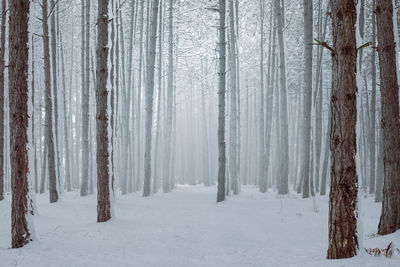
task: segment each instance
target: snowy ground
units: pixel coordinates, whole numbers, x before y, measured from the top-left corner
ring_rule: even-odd
[[[327,238],[327,198],[318,197],[318,213],[313,212],[312,199],[304,200],[296,194],[280,198],[274,193],[261,194],[254,188],[246,186],[240,196],[230,196],[226,202],[221,204],[215,204],[216,188],[211,188],[181,186],[169,194],[160,193],[149,198],[143,198],[139,195],[118,196],[115,205],[116,218],[109,222],[100,224],[96,223],[96,196],[82,198],[75,192],[62,195],[61,203],[48,204],[48,195],[39,195],[37,201],[39,212],[35,219],[36,234],[39,239],[22,249],[10,249],[10,196],[0,203],[0,266],[162,266],[181,267],[204,266],[209,267],[238,266],[242,267],[255,266],[400,266],[400,255],[396,252],[392,259],[374,257],[364,253],[352,259],[331,261],[326,260]],[[396,247],[400,247],[400,232],[384,237],[371,237],[376,231],[380,210],[380,204],[375,204],[372,199],[363,199],[364,247],[384,247],[392,240]]]

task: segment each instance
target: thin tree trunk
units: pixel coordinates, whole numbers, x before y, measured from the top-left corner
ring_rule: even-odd
[[[53,81],[53,91],[54,97],[53,95],[54,113],[54,130],[55,146],[56,166],[55,164],[58,185],[61,190],[60,182],[61,180],[60,171],[60,160],[59,149],[58,116],[58,97],[57,74],[57,55],[56,40],[57,38],[56,33],[55,10],[55,6],[56,2],[53,0],[50,1],[51,11],[50,21],[51,25],[51,57]]]
[[[382,104],[382,118],[381,125],[383,133],[383,140],[384,148],[383,152],[384,158],[384,177],[383,194],[382,211],[378,228],[378,234],[383,235],[389,234],[394,232],[400,228],[400,137],[399,100],[398,80],[396,66],[396,46],[394,37],[393,14],[393,6],[391,1],[377,1],[376,6],[377,29],[379,62],[380,68],[380,85]]]
[[[284,19],[284,15],[283,13],[284,7],[281,8],[280,1],[275,1],[275,8],[277,16],[277,33],[279,45],[280,59],[280,98],[279,105],[280,127],[279,140],[280,150],[279,148],[280,162],[280,176],[278,190],[279,194],[288,194],[288,174],[289,168],[288,164],[289,160],[288,143],[288,126],[287,103],[287,97],[286,76],[285,53],[285,47],[283,35]]]
[[[45,86],[46,94],[45,98],[46,122],[46,132],[47,148],[49,179],[50,203],[57,202],[58,198],[56,174],[55,158],[53,136],[53,111],[51,87],[50,59],[49,37],[48,24],[48,10],[47,0],[43,0],[42,5],[42,15],[43,37],[44,60],[45,80]]]
[[[313,40],[313,4],[311,0],[303,0],[304,10],[304,59],[304,74],[303,107],[302,133],[301,131],[302,140],[299,145],[301,146],[301,152],[300,159],[301,157],[300,175],[302,182],[303,189],[302,192],[302,198],[308,198],[310,195],[310,177],[312,173],[312,168],[310,171],[311,154],[310,144],[311,138],[311,121],[312,99],[312,81],[313,77],[312,72],[312,66],[313,62],[312,57],[313,49],[311,44]]]
[[[356,163],[355,159],[356,151],[357,90],[356,77],[356,65],[357,53],[355,27],[356,21],[356,5],[354,0],[331,0],[332,16],[333,43],[332,52],[332,84],[331,107],[332,118],[331,125],[330,145],[331,151],[331,188],[329,202],[329,245],[327,254],[329,259],[349,258],[355,256],[358,248],[356,207],[357,201],[357,182]]]
[[[372,89],[371,93],[370,114],[371,118],[370,118],[369,141],[370,139],[369,149],[370,171],[370,194],[373,194],[375,191],[375,182],[376,178],[375,174],[376,164],[376,57],[376,53],[375,49],[372,49],[371,60],[371,69]],[[376,17],[375,12],[372,12],[372,43],[373,47],[376,47]],[[376,2],[373,0],[372,3],[372,9],[375,10]]]
[[[225,28],[226,8],[226,4],[225,0],[219,0],[219,69],[218,73],[219,79],[219,90],[218,95],[219,99],[218,128],[218,147],[219,151],[218,162],[218,185],[217,202],[221,202],[225,200],[226,166],[226,155],[225,132],[225,104],[226,76],[226,47]]]
[[[89,109],[90,75],[90,67],[89,62],[90,56],[89,52],[90,40],[90,30],[89,26],[90,22],[90,0],[86,0],[85,13],[86,11],[85,20],[85,29],[84,31],[86,35],[84,38],[83,48],[84,52],[84,63],[82,63],[83,69],[80,71],[85,72],[83,78],[84,78],[82,90],[82,160],[81,187],[80,196],[88,196],[89,172],[89,113]]]
[[[28,44],[29,39],[28,32],[30,1],[26,0],[10,0],[9,5],[10,16],[9,25],[9,87],[10,85],[9,96],[10,120],[9,124],[10,128],[10,152],[12,189],[11,220],[11,226],[12,248],[18,248],[22,247],[32,240],[31,235],[33,229],[29,229],[27,217],[31,215],[30,206],[28,179],[28,153],[27,149],[28,139],[28,123],[29,119],[28,110],[28,59],[29,55]]]
[[[158,10],[159,4],[159,0],[153,0],[153,3],[151,17],[150,35],[148,55],[147,64],[147,73],[146,100],[146,109],[145,132],[145,146],[144,169],[144,181],[143,196],[145,197],[150,195],[151,191],[151,161],[152,131],[153,109],[154,82],[155,61],[156,53],[156,43]]]

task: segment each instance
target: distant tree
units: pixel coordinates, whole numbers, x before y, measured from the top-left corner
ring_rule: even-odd
[[[153,3],[151,15],[150,38],[149,43],[149,52],[147,60],[147,68],[146,95],[145,99],[146,103],[145,135],[145,146],[144,169],[144,179],[143,196],[149,196],[151,193],[151,171],[152,133],[153,111],[154,82],[155,61],[156,53],[157,27],[158,10],[159,6],[159,0],[153,0]]]
[[[217,202],[221,202],[225,200],[225,187],[226,179],[225,175],[226,169],[226,155],[225,132],[225,104],[226,76],[226,35],[225,31],[226,9],[226,0],[219,0],[219,69],[218,73],[219,79],[218,104],[219,108],[218,115],[218,148],[219,152],[218,161],[218,185]]]
[[[279,96],[279,162],[279,175],[278,194],[288,194],[288,189],[289,154],[288,134],[288,123],[287,100],[287,91],[286,72],[285,43],[283,33],[283,29],[285,24],[283,12],[284,8],[280,4],[284,2],[280,0],[274,0],[274,6],[276,15],[277,23],[277,34],[279,46],[279,76],[280,89]]]
[[[392,233],[400,229],[400,132],[399,109],[399,95],[398,80],[396,66],[396,45],[394,37],[393,16],[393,5],[391,1],[387,1],[377,0],[375,10],[377,22],[378,51],[380,70],[380,85],[382,105],[382,119],[381,124],[383,135],[384,177],[383,194],[382,211],[378,228],[378,234],[384,235]]]
[[[357,53],[355,27],[356,21],[356,0],[331,0],[332,16],[333,48],[331,48],[332,60],[331,131],[330,139],[331,157],[331,185],[329,201],[329,245],[327,255],[328,259],[336,259],[353,257],[356,253],[358,245],[358,241],[356,232],[357,224],[356,210],[358,189],[357,184],[356,162],[355,158],[356,150],[357,93],[356,74],[356,67]]]
[[[301,162],[300,171],[300,176],[303,183],[302,197],[307,199],[310,195],[310,177],[312,174],[312,169],[310,172],[310,154],[312,150],[310,145],[311,135],[311,120],[312,98],[312,82],[313,74],[312,76],[313,69],[312,65],[313,49],[311,44],[313,40],[313,5],[312,0],[303,0],[304,12],[304,70],[303,77],[304,81],[303,94],[303,111],[301,131],[301,141],[299,145],[301,146],[300,153]]]
[[[30,0],[10,0],[9,5],[10,18],[9,21],[9,77],[10,139],[11,182],[12,183],[11,226],[12,248],[18,248],[22,247],[32,240],[32,229],[29,229],[27,218],[29,216],[30,208],[28,177],[29,170],[27,145],[28,143],[28,123],[29,119],[28,110],[28,59],[29,53],[28,46],[29,36],[28,31],[30,4]]]
[[[107,112],[108,104],[108,92],[107,88],[108,74],[108,25],[109,21],[108,12],[108,0],[98,0],[98,12],[97,25],[98,29],[97,40],[97,48],[96,53],[97,57],[96,64],[96,123],[97,135],[96,134],[97,147],[97,222],[103,222],[108,221],[111,217],[111,213],[109,175],[108,126],[108,116]]]

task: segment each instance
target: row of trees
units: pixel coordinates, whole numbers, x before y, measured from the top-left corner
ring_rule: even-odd
[[[376,201],[383,201],[379,234],[387,234],[396,231],[400,225],[398,168],[399,156],[399,118],[395,39],[398,33],[393,23],[393,5],[373,0],[360,1],[358,11],[354,0],[326,1],[319,0],[289,1],[178,1],[170,0],[104,1],[41,1],[30,5],[30,1],[9,1],[9,22],[8,95],[4,88],[6,17],[6,1],[2,0],[0,71],[0,103],[9,103],[9,109],[0,109],[0,137],[0,146],[6,144],[0,174],[0,200],[12,186],[13,198],[13,247],[21,247],[30,239],[29,220],[24,216],[33,213],[28,193],[28,173],[37,194],[49,190],[50,202],[57,202],[61,193],[78,189],[83,197],[93,193],[97,181],[98,207],[98,222],[107,221],[112,215],[111,201],[118,189],[124,194],[140,191],[147,197],[161,188],[167,193],[178,183],[213,185],[218,182],[217,202],[223,201],[229,193],[239,194],[241,184],[255,184],[263,193],[272,188],[285,195],[292,189],[306,197],[326,194],[326,185],[331,184],[328,258],[341,258],[355,255],[358,242],[356,233],[358,188],[375,195]],[[375,52],[378,51],[380,83],[376,81]],[[218,24],[218,41],[215,47],[215,31],[208,30]],[[31,18],[37,16],[40,20],[28,21],[29,12]],[[80,24],[75,24],[74,18],[80,18]],[[297,49],[302,41],[304,49]]]

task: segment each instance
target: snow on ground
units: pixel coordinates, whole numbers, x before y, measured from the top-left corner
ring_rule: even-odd
[[[312,199],[305,200],[293,193],[289,196],[279,197],[273,192],[262,194],[252,187],[244,187],[240,196],[230,196],[225,203],[216,204],[216,189],[212,188],[180,186],[169,194],[160,193],[146,199],[137,194],[118,197],[115,204],[116,218],[106,223],[96,223],[96,195],[80,198],[78,191],[62,195],[60,203],[48,204],[48,194],[36,196],[39,214],[35,216],[36,233],[38,240],[21,249],[10,249],[10,196],[0,203],[0,266],[141,266],[154,266],[189,267],[196,266],[217,267],[277,266],[400,266],[400,256],[397,252],[391,259],[374,257],[364,253],[354,258],[346,260],[326,260],[327,240],[328,197],[318,197],[318,213],[313,212]],[[392,240],[396,247],[400,247],[400,232],[384,237],[374,237],[379,219],[381,205],[374,203],[372,198],[363,199],[364,246],[384,248]]]

